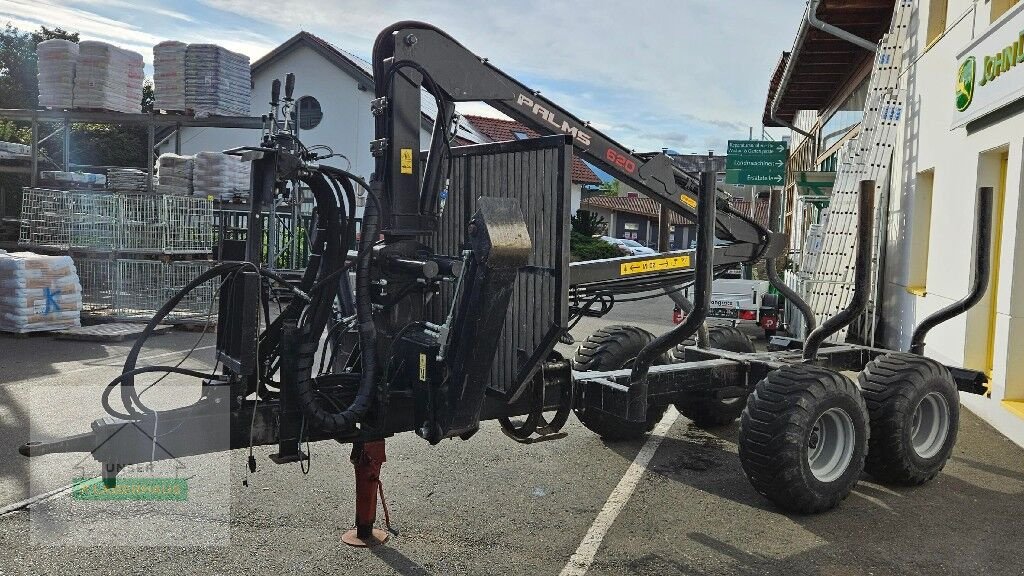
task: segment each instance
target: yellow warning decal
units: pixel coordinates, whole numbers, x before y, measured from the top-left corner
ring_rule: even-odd
[[[400,170],[401,174],[413,174],[413,157],[411,148],[403,148],[400,150],[401,160]]]
[[[423,382],[427,381],[427,356],[423,353],[419,353],[419,380]]]
[[[690,255],[677,256],[629,262],[620,264],[620,276],[643,273],[656,272],[690,267]]]
[[[681,194],[680,199],[683,203],[692,208],[697,208],[697,203],[696,199],[691,198],[685,194]]]

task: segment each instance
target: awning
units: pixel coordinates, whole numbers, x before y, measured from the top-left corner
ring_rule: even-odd
[[[771,119],[774,108],[776,118],[791,124],[798,110],[821,110],[829,104],[848,79],[871,54],[862,48],[809,25],[805,13],[791,52],[783,53],[771,78],[763,116],[764,126],[783,126]],[[821,0],[816,13],[818,19],[876,44],[889,28],[896,0]]]

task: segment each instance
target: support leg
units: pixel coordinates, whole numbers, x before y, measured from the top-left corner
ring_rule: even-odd
[[[346,532],[342,537],[342,541],[349,545],[359,547],[371,547],[385,542],[390,535],[384,530],[375,527],[380,472],[382,464],[386,461],[384,440],[370,442],[353,444],[351,460],[355,468],[356,490],[356,527]]]

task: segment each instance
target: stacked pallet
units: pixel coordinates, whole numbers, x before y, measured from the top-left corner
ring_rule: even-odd
[[[27,252],[7,253],[0,250],[0,331],[22,333],[64,329],[80,325],[80,315],[82,307],[81,287],[75,266],[70,256],[45,256]]]
[[[54,171],[40,171],[40,182],[45,186],[56,188],[63,190],[101,190],[106,188],[106,177],[101,174],[78,172]]]
[[[118,112],[141,113],[141,107],[144,76],[144,67],[143,58],[141,54],[98,41],[81,41],[79,45],[79,52],[75,70],[74,91],[74,104],[75,108],[98,109]]]
[[[47,108],[69,109],[73,107],[73,93],[75,81],[76,65],[79,54],[79,44],[70,41],[59,39],[52,39],[37,43],[39,106]]]
[[[31,147],[23,144],[17,143],[0,141],[0,159],[8,160],[15,159],[23,159],[31,157]]]
[[[158,110],[173,111],[186,111],[185,80],[185,68],[187,44],[175,41],[165,41],[156,45],[153,50],[154,56],[154,108]]]
[[[219,152],[200,152],[196,153],[193,184],[194,195],[204,197],[211,197],[218,200],[229,201],[241,196],[247,195],[249,191],[249,165],[238,156],[230,155]]]
[[[112,168],[107,170],[106,181],[108,190],[117,193],[138,193],[145,192],[147,188],[147,173],[141,170],[132,168]]]
[[[186,107],[194,112],[197,117],[212,115],[237,116],[248,116],[251,111],[251,75],[248,57],[212,44],[191,44],[187,46],[185,60],[185,95]]]
[[[195,160],[195,156],[186,156],[166,153],[159,156],[157,163],[157,180],[155,189],[159,194],[178,195],[191,195],[193,191],[193,176]]]

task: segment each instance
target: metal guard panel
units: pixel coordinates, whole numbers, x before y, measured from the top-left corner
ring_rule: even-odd
[[[466,245],[468,224],[479,208],[480,196],[517,199],[526,223],[531,245],[526,267],[519,272],[491,371],[488,388],[502,395],[511,395],[532,376],[553,349],[559,335],[568,325],[568,279],[572,149],[568,139],[563,135],[452,148],[451,182],[437,234],[423,242],[439,254],[459,256]],[[430,311],[434,322],[443,322],[451,303],[454,286],[445,284]]]

